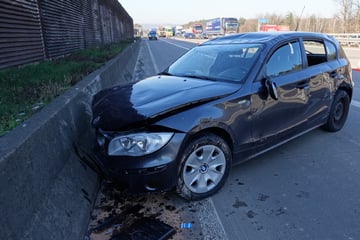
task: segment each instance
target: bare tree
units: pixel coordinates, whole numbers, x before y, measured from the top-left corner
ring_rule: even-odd
[[[340,8],[340,13],[339,11],[338,16],[342,21],[342,32],[346,33],[349,32],[353,18],[355,1],[353,0],[334,0],[334,2],[338,4]]]
[[[285,20],[285,24],[288,25],[291,30],[295,30],[296,28],[296,24],[295,17],[293,13],[290,12],[286,15]]]
[[[355,5],[355,7],[356,11],[355,9],[356,14],[355,17],[356,15],[355,20],[355,31],[353,32],[360,32],[360,0],[358,0]]]

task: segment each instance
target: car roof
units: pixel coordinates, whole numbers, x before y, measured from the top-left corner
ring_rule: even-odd
[[[312,32],[300,32],[291,31],[287,32],[252,32],[237,34],[221,37],[214,39],[208,41],[200,45],[224,44],[237,43],[261,43],[278,42],[282,40],[293,38],[303,37],[308,38],[317,38],[326,39],[333,42],[337,42],[334,37],[325,34]]]

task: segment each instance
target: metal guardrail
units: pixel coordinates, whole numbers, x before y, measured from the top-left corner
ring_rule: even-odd
[[[340,43],[341,45],[353,47],[360,47],[360,33],[346,33],[348,34],[342,33],[331,33],[328,35],[331,35],[335,37]]]

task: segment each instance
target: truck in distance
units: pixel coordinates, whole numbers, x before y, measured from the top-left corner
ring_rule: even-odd
[[[229,17],[228,18],[224,17],[218,17],[220,18],[211,19],[206,21],[206,32],[209,37],[211,37],[229,35],[233,34],[238,33],[239,25],[237,18]]]
[[[196,37],[199,38],[201,37],[199,36],[201,36],[203,32],[203,28],[202,24],[198,23],[194,24],[193,24],[191,28],[192,29],[192,33],[195,34]]]

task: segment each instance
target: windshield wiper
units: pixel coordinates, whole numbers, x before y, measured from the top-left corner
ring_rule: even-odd
[[[209,80],[214,81],[217,79],[213,78],[209,77],[210,76],[200,75],[193,75],[189,74],[189,75],[184,74],[186,75],[175,74],[175,75],[165,71],[163,72],[158,73],[158,75],[175,76],[180,77],[191,78],[195,78],[205,80]]]
[[[181,75],[181,77],[192,78],[196,78],[206,80],[215,80],[215,79],[208,77],[210,76],[200,75]]]
[[[168,76],[172,76],[174,75],[168,72],[165,71],[163,72],[158,73],[158,75],[164,75]]]

